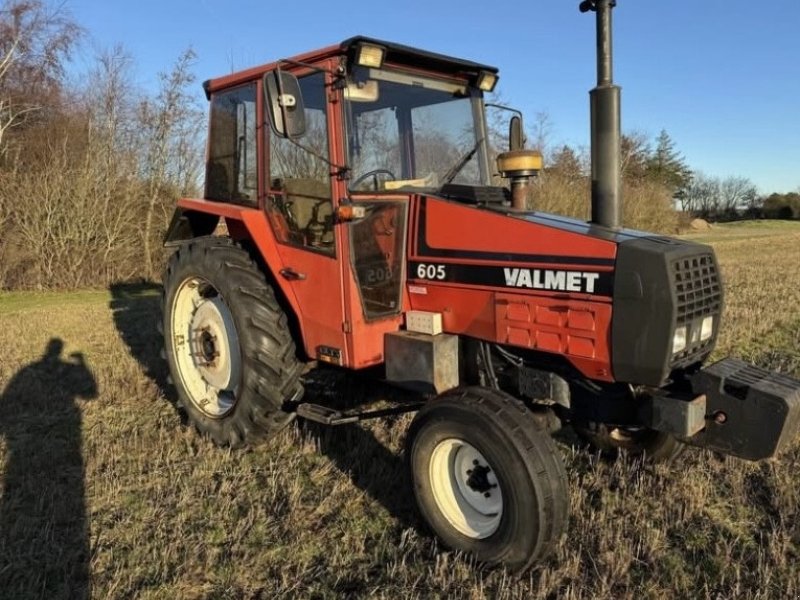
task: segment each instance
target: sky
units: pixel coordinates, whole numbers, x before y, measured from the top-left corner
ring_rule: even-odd
[[[547,113],[551,125],[550,142],[587,148],[589,144],[588,92],[596,81],[594,15],[578,13],[578,0],[474,1],[406,0],[387,2],[297,0],[281,2],[266,0],[140,0],[131,3],[114,0],[66,0],[65,6],[88,33],[87,43],[73,65],[76,73],[89,69],[97,53],[121,43],[135,61],[134,82],[143,89],[155,88],[158,72],[168,71],[179,55],[190,46],[196,52],[197,96],[204,99],[199,81],[336,43],[355,35],[366,35],[500,67],[499,92],[504,102],[524,111],[529,127],[537,113]],[[746,176],[764,193],[800,190],[800,0],[619,0],[614,12],[614,81],[622,87],[622,130],[639,132],[653,138],[665,128],[691,168],[719,177]]]

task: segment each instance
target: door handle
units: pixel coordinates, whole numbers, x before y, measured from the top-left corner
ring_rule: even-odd
[[[306,274],[297,272],[291,268],[287,267],[280,270],[279,272],[281,276],[290,281],[304,280],[307,278]]]

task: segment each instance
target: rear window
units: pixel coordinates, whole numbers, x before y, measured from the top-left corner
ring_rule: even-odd
[[[211,99],[208,156],[206,168],[206,191],[205,195],[207,199],[245,204],[255,204],[257,200],[256,102],[256,83],[229,90],[214,93]]]

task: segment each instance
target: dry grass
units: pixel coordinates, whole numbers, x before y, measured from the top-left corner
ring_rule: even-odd
[[[571,480],[571,526],[555,557],[518,580],[499,569],[482,571],[468,560],[442,550],[423,528],[414,509],[400,452],[408,418],[338,429],[292,428],[262,447],[233,452],[217,449],[188,429],[161,390],[165,375],[158,353],[155,323],[158,296],[148,288],[116,288],[112,292],[69,295],[63,306],[58,295],[0,295],[0,342],[5,352],[0,368],[0,517],[0,598],[150,598],[411,597],[495,598],[550,597],[576,598],[799,597],[800,589],[800,446],[769,463],[751,464],[692,450],[678,466],[650,468],[628,463],[608,464],[579,452],[564,438],[561,443]],[[725,330],[717,353],[743,354],[763,365],[800,375],[800,259],[800,227],[787,225],[764,234],[755,228],[716,228],[712,233],[728,286]],[[352,379],[324,389],[333,395],[379,397],[383,390]],[[52,337],[65,341],[60,358],[40,359]]]

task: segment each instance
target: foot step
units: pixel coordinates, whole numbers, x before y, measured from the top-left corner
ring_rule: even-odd
[[[302,403],[296,406],[296,414],[300,417],[312,421],[327,425],[338,425],[349,424],[369,419],[379,418],[417,411],[425,402],[410,402],[402,405],[384,409],[362,412],[346,413],[321,405],[310,403]]]
[[[328,425],[337,425],[357,422],[359,419],[359,415],[348,415],[334,409],[320,405],[311,403],[302,403],[297,406],[296,411],[298,416],[308,420]]]

